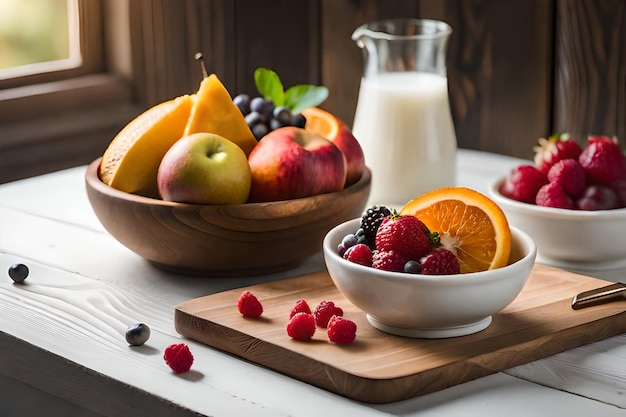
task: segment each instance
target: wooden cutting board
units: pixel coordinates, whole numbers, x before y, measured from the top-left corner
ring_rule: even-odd
[[[175,329],[182,335],[332,392],[360,401],[372,403],[387,403],[429,393],[472,380],[618,334],[626,331],[626,300],[574,311],[571,307],[571,300],[577,293],[611,284],[606,281],[588,277],[541,265],[536,265],[524,289],[513,303],[496,315],[488,328],[476,334],[454,338],[433,340],[398,337],[377,330],[368,323],[364,313],[348,302],[335,287],[327,272],[323,272],[231,290],[183,302],[175,310]],[[324,329],[318,328],[312,341],[305,342],[293,341],[286,333],[289,312],[298,299],[305,299],[313,309],[321,300],[330,300],[344,309],[344,316],[356,322],[358,327],[356,341],[349,345],[337,345],[329,342]],[[251,290],[264,305],[264,313],[260,319],[246,319],[237,311],[236,303],[243,290]]]

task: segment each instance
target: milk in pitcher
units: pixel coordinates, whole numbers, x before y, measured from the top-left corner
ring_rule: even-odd
[[[447,77],[435,73],[417,72],[390,72],[362,78],[353,129],[353,133],[363,147],[366,162],[372,171],[372,185],[368,205],[380,204],[399,209],[410,200],[432,189],[454,185],[456,178],[456,137],[449,107]]]

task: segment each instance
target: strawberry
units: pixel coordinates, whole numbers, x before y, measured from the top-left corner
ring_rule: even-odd
[[[410,259],[417,260],[426,254],[431,251],[431,242],[428,235],[425,232],[425,228],[422,222],[414,216],[399,216],[395,210],[392,214],[384,219],[378,229],[375,240],[375,244],[378,251],[385,252],[390,252],[392,251],[405,258],[405,261]]]
[[[619,179],[626,178],[626,159],[618,143],[617,138],[610,138],[606,136],[590,136],[588,139],[588,145],[578,158],[579,162],[586,171],[590,181],[595,183],[609,186],[615,181]]]
[[[571,197],[568,195],[560,184],[556,182],[551,182],[541,187],[537,194],[536,201],[537,205],[546,207],[570,209],[574,208],[574,203]]]
[[[538,141],[538,145],[534,147],[535,155],[534,159],[536,167],[542,172],[547,175],[550,168],[557,162],[564,159],[578,159],[578,158],[582,151],[581,146],[576,142],[570,138],[569,134],[565,133],[566,134],[555,134],[546,139],[541,137]]]
[[[585,170],[576,159],[564,159],[553,165],[550,169],[547,177],[550,182],[558,182],[569,196],[574,197],[578,195],[586,186],[586,174]]]
[[[542,172],[533,165],[520,165],[513,169],[502,184],[499,190],[502,195],[517,201],[533,204],[538,190],[544,185],[548,183],[548,179],[545,173]]]

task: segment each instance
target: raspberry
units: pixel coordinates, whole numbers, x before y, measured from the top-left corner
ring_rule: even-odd
[[[244,317],[255,318],[259,318],[263,312],[263,308],[261,303],[253,293],[249,291],[244,291],[241,295],[238,300],[237,306],[238,310]]]
[[[165,349],[163,358],[168,366],[177,374],[189,371],[193,363],[194,358],[188,346],[182,342],[178,344],[171,344]]]
[[[530,165],[522,165],[513,169],[500,187],[499,191],[502,195],[517,201],[534,204],[537,192],[544,185],[548,183],[548,177],[534,166]]]
[[[611,183],[622,178],[626,178],[626,158],[622,152],[616,138],[612,139],[606,136],[592,136],[588,138],[588,145],[580,155],[578,159],[580,163],[586,171],[588,176],[592,181],[602,185],[610,186]]]
[[[301,299],[296,302],[294,306],[290,312],[289,318],[291,319],[295,314],[300,313],[304,313],[311,314],[311,310],[308,304],[305,300]]]
[[[348,319],[338,316],[334,316],[329,320],[327,331],[327,335],[330,341],[334,343],[341,344],[347,344],[351,343],[355,340],[357,327],[355,323]]]
[[[316,330],[316,325],[315,318],[311,313],[300,312],[291,317],[286,327],[287,333],[290,337],[296,340],[303,340],[301,341],[309,340],[312,338]]]
[[[365,244],[358,244],[347,249],[343,257],[347,260],[351,262],[366,266],[371,266],[373,257],[372,252],[369,246]]]
[[[402,272],[407,261],[405,257],[398,253],[394,251],[375,251],[373,255],[372,266],[373,268],[387,271],[396,272]]]
[[[550,182],[556,182],[560,184],[568,195],[573,197],[579,194],[586,187],[586,174],[584,169],[576,159],[564,159],[554,164],[550,169],[547,177]]]
[[[363,213],[360,225],[364,232],[366,241],[365,242],[373,251],[375,248],[375,240],[378,229],[384,218],[390,215],[391,211],[387,207],[375,205],[370,207]]]
[[[575,203],[577,208],[581,210],[591,211],[598,210],[605,210],[618,208],[620,205],[619,199],[613,190],[608,187],[600,185],[591,185],[583,190],[583,191]]]
[[[560,184],[556,182],[552,182],[541,187],[536,196],[536,205],[557,208],[570,209],[574,207],[574,204],[571,197],[568,195]]]
[[[319,327],[326,328],[328,323],[332,316],[343,316],[343,310],[339,307],[335,306],[334,302],[330,301],[321,301],[316,307],[314,311],[315,322]]]
[[[581,146],[576,142],[570,138],[569,134],[556,134],[551,136],[547,139],[543,138],[539,138],[538,145],[534,148],[535,154],[535,158],[534,159],[536,167],[545,174],[547,174],[550,168],[557,162],[564,159],[578,159],[578,158],[582,151]]]
[[[438,248],[425,256],[420,260],[421,268],[421,273],[425,275],[443,275],[460,274],[460,268],[458,260],[455,254],[450,250],[443,248]]]
[[[420,258],[431,251],[431,243],[429,237],[425,232],[423,223],[414,216],[400,216],[393,212],[380,226],[376,235],[376,247],[378,251],[388,252],[393,251],[404,257],[405,261],[411,259],[416,260]]]

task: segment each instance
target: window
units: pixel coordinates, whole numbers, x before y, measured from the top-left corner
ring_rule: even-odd
[[[4,79],[33,74],[79,67],[82,62],[80,47],[78,11],[78,0],[3,0],[0,4],[0,78]]]

